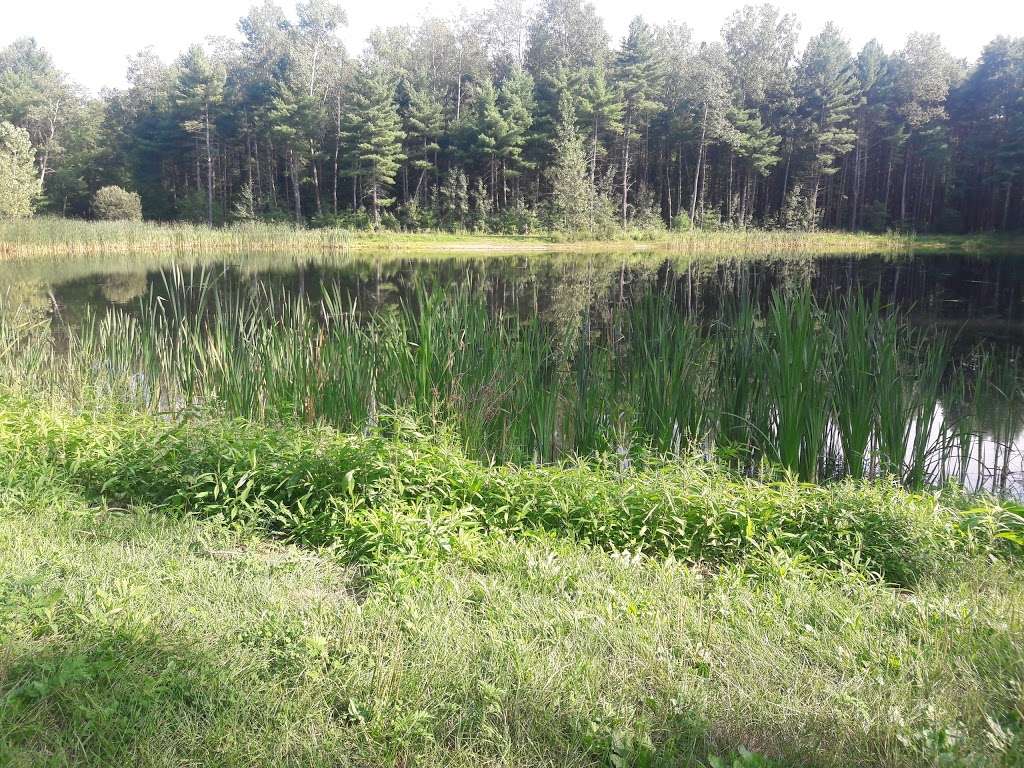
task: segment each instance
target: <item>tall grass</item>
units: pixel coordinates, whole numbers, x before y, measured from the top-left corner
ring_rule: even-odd
[[[1020,249],[1019,239],[978,236],[928,236],[834,232],[798,232],[761,230],[693,231],[681,233],[645,233],[639,237],[627,231],[603,241],[576,241],[554,232],[525,236],[492,236],[467,233],[427,232],[418,233],[353,231],[333,228],[304,229],[285,224],[251,223],[215,228],[190,223],[94,222],[56,217],[39,217],[34,219],[0,222],[0,259],[131,255],[160,253],[186,257],[214,254],[245,255],[267,253],[311,255],[373,249],[414,251],[427,249],[572,251],[606,249],[611,245],[629,243],[631,248],[691,254],[737,255],[913,252],[917,251],[1014,252]]]
[[[542,462],[575,455],[616,452],[623,456],[717,452],[748,472],[767,461],[809,481],[836,476],[890,475],[915,488],[956,477],[1006,485],[1020,455],[1015,435],[1022,416],[1018,359],[977,350],[973,367],[955,365],[951,343],[941,335],[917,329],[908,318],[859,295],[819,304],[806,289],[776,292],[765,311],[747,303],[723,308],[709,325],[660,295],[614,310],[612,318],[592,318],[586,309],[577,321],[549,322],[532,313],[522,320],[515,310],[493,312],[470,290],[421,287],[400,305],[365,314],[341,287],[327,288],[318,302],[261,289],[250,293],[219,289],[209,275],[192,280],[172,270],[164,290],[142,299],[135,311],[109,310],[55,335],[15,312],[0,313],[0,377],[71,398],[113,397],[143,410],[181,412],[211,410],[258,420],[323,422],[347,430],[373,427],[381,412],[409,412],[422,421],[451,427],[471,456],[493,461]],[[1000,413],[994,458],[992,442],[973,402]],[[1001,464],[981,472],[965,467],[965,457]],[[950,396],[969,400],[948,406]]]

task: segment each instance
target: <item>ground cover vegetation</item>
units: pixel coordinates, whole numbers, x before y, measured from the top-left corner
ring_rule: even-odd
[[[890,481],[849,480],[826,487],[787,480],[761,484],[698,458],[629,468],[595,460],[544,466],[495,466],[468,458],[456,441],[396,419],[361,434],[299,424],[259,424],[204,414],[182,421],[108,406],[83,410],[7,385],[0,396],[0,756],[7,765],[105,765],[126,760],[141,765],[660,765],[833,766],[1018,765],[1024,724],[1021,580],[1022,509],[1008,502],[904,490]]]
[[[211,39],[167,63],[147,49],[130,60],[127,87],[88,95],[30,38],[0,48],[0,257],[13,285],[0,292],[0,766],[564,766],[717,768],[1024,767],[1024,508],[1019,501],[1024,393],[1019,347],[965,339],[959,328],[883,304],[878,290],[810,291],[810,254],[1020,250],[1011,233],[1024,227],[1024,40],[997,36],[972,63],[953,59],[935,36],[912,34],[897,52],[871,42],[855,53],[832,24],[800,41],[797,19],[770,5],[747,6],[725,19],[719,41],[696,42],[686,24],[634,22],[614,45],[593,7],[578,0],[500,3],[487,10],[375,31],[355,57],[338,40],[345,10],[327,0],[307,0],[290,13],[270,1],[253,7],[230,37]],[[498,280],[523,306],[438,270],[382,298],[379,254],[334,284],[274,289],[256,274],[322,252],[496,250],[588,250],[601,241],[628,242],[637,255],[564,270],[552,285]],[[659,248],[673,257],[777,255],[788,269],[785,287],[724,291],[692,304],[693,291],[626,290],[627,272],[657,272],[639,251]],[[71,275],[91,275],[85,255],[104,257],[103,302],[65,309],[48,286],[59,260]],[[245,287],[204,269],[238,254]],[[186,265],[148,276],[138,265],[169,253]]]
[[[954,460],[981,436],[981,406],[1015,409],[1013,359],[978,350],[959,362],[905,318],[855,294],[835,313],[800,290],[776,294],[766,309],[740,305],[706,319],[724,327],[719,338],[656,295],[620,314],[545,325],[535,318],[489,317],[480,294],[425,285],[411,301],[367,315],[328,290],[319,304],[262,293],[245,299],[200,279],[166,295],[143,295],[132,312],[117,309],[78,326],[42,327],[21,305],[0,311],[0,760],[10,765],[137,765],[848,766],[1019,766],[1024,730],[1023,507],[1007,498],[926,487],[935,458],[914,425],[935,405],[937,377],[958,388],[959,419],[942,423]]]

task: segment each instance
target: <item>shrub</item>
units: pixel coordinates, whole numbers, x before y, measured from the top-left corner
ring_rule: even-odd
[[[232,220],[238,222],[246,222],[255,221],[258,217],[258,203],[254,186],[250,180],[242,186],[235,200],[234,206],[231,213]]]
[[[634,235],[638,234],[648,237],[655,236],[664,232],[666,228],[665,223],[651,193],[642,194],[635,207],[630,222],[630,228]]]
[[[697,215],[696,224],[697,228],[706,231],[716,231],[722,229],[722,223],[720,213],[717,208],[702,209]]]
[[[177,216],[185,221],[197,224],[206,224],[208,220],[208,207],[207,194],[205,190],[194,190],[178,199],[177,208]],[[224,211],[219,199],[215,199],[213,206],[213,221],[216,223],[224,221]],[[285,220],[293,220],[293,213],[289,212]]]
[[[495,218],[494,228],[497,233],[507,235],[527,235],[541,230],[542,226],[536,211],[528,207],[522,199],[517,198],[513,204],[499,211]]]
[[[782,224],[785,229],[792,231],[810,231],[814,229],[817,222],[810,197],[803,192],[800,184],[795,184],[787,196],[782,212]]]
[[[122,220],[135,221],[140,221],[142,217],[141,197],[136,193],[128,191],[118,186],[111,186],[100,188],[93,196],[92,209],[94,217],[101,220],[114,221]]]
[[[397,215],[403,229],[411,231],[431,231],[439,228],[440,223],[435,211],[429,204],[421,204],[414,199],[400,206]]]
[[[34,151],[27,131],[7,122],[0,122],[0,219],[8,218],[13,219],[31,216],[40,193],[40,187],[34,164]]]
[[[876,202],[864,206],[861,216],[861,228],[866,231],[876,233],[881,233],[886,231],[889,225],[889,220],[887,208],[884,202]]]
[[[685,211],[679,211],[672,220],[671,230],[678,232],[690,231],[693,227],[693,224],[687,212]]]

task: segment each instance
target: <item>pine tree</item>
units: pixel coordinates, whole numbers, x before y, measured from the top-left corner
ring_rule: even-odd
[[[212,149],[212,126],[213,112],[223,101],[226,72],[223,66],[209,57],[200,46],[192,46],[179,62],[179,75],[175,90],[176,103],[186,116],[182,126],[187,132],[204,137],[207,190],[207,224],[213,226],[214,164]]]
[[[900,132],[904,149],[902,176],[900,187],[899,219],[902,226],[914,225],[914,217],[910,215],[911,192],[910,185],[912,167],[918,166],[923,186],[928,154],[944,155],[946,149],[944,131],[947,114],[945,105],[950,88],[957,76],[957,64],[936,35],[911,34],[903,50],[894,57],[893,66],[896,86],[893,90],[894,110],[901,120]]]
[[[628,193],[631,186],[630,152],[633,141],[640,137],[641,131],[645,129],[652,113],[661,106],[656,99],[664,76],[656,52],[655,37],[649,25],[638,16],[631,21],[628,33],[616,60],[616,71],[617,81],[622,90],[624,102],[624,127],[622,139],[621,217],[624,226],[627,220]]]
[[[270,132],[279,147],[286,152],[286,163],[291,183],[293,199],[293,212],[296,225],[300,227],[303,221],[301,197],[301,169],[305,163],[305,156],[310,150],[310,138],[315,131],[319,118],[319,112],[317,100],[308,96],[300,79],[294,76],[298,71],[292,68],[291,59],[283,61],[283,71],[274,84],[274,92],[266,115],[271,127]]]
[[[413,194],[413,199],[418,201],[425,180],[428,174],[437,174],[437,158],[440,148],[439,140],[444,128],[444,118],[440,103],[433,98],[427,89],[420,89],[407,82],[405,88],[408,101],[405,120],[405,126],[411,167],[420,172]]]
[[[888,74],[888,59],[877,40],[870,40],[859,52],[855,64],[859,97],[854,115],[855,123],[854,165],[851,184],[850,229],[855,231],[861,224],[860,214],[873,147],[872,136],[877,136],[885,132],[889,122],[889,112],[886,102],[886,89],[890,81]]]
[[[952,110],[960,126],[960,174],[964,183],[964,206],[974,226],[1009,229],[1014,199],[1013,192],[1016,178],[1024,182],[1024,38],[998,38],[984,48],[977,67],[951,95]],[[992,201],[999,201],[998,207],[992,205]]]
[[[810,40],[800,63],[797,81],[797,93],[800,100],[799,114],[802,138],[811,161],[810,176],[812,183],[809,201],[812,222],[817,220],[818,197],[822,178],[831,176],[838,170],[837,159],[849,153],[854,147],[856,136],[853,126],[853,113],[859,96],[858,85],[849,48],[834,25],[829,22],[823,31]]]
[[[602,137],[619,135],[623,129],[622,119],[624,109],[621,94],[618,89],[609,85],[603,65],[590,70],[581,95],[581,117],[590,130],[590,181],[593,186],[597,184],[597,164],[604,151],[601,141]]]
[[[489,179],[489,187],[492,197],[496,196],[498,160],[509,129],[506,121],[499,108],[495,89],[490,81],[485,81],[480,87],[476,100],[476,108],[473,129],[476,133],[475,142],[475,149],[487,167]]]
[[[593,185],[590,181],[587,157],[583,139],[575,123],[571,101],[565,96],[562,103],[561,116],[555,139],[555,160],[548,173],[552,191],[551,205],[554,228],[563,231],[575,234],[592,226],[593,217],[592,212],[596,197]]]
[[[693,59],[687,82],[687,94],[684,103],[689,113],[688,117],[693,124],[696,141],[696,160],[690,206],[690,220],[697,223],[698,192],[707,175],[707,156],[709,144],[726,137],[732,132],[728,117],[733,107],[728,76],[728,62],[723,46],[715,44],[704,44]]]
[[[381,68],[364,61],[358,70],[344,118],[350,150],[349,154],[354,162],[354,172],[361,185],[363,200],[369,199],[371,213],[375,227],[381,224],[380,210],[394,204],[394,198],[388,196],[393,185],[401,163],[405,158],[401,147],[405,136],[395,100],[395,88],[390,76]]]
[[[499,96],[499,105],[506,130],[499,145],[499,155],[501,159],[503,179],[502,204],[507,203],[507,178],[517,178],[523,172],[535,166],[524,158],[523,152],[530,135],[535,105],[533,98],[533,80],[524,70],[516,70],[502,85]]]
[[[751,109],[734,108],[730,121],[732,128],[729,134],[731,148],[743,165],[742,181],[740,187],[738,212],[741,226],[746,226],[749,214],[753,208],[751,199],[756,197],[756,186],[758,181],[766,176],[779,161],[780,137],[774,135],[768,127],[764,126],[758,112]]]
[[[447,223],[448,228],[453,230],[463,227],[468,211],[469,202],[468,181],[463,171],[452,166],[448,171],[444,182],[439,189],[439,201],[441,218]]]

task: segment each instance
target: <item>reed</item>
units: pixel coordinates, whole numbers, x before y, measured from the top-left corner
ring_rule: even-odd
[[[1019,253],[1020,239],[988,236],[929,236],[832,232],[797,232],[755,229],[672,233],[638,236],[626,231],[600,241],[576,241],[554,232],[525,236],[496,236],[441,232],[365,232],[330,228],[306,229],[284,224],[248,223],[216,228],[196,224],[141,222],[96,222],[56,217],[39,217],[32,219],[0,222],[0,260],[39,257],[76,258],[88,256],[114,256],[162,254],[185,258],[214,254],[227,255],[296,254],[303,256],[368,250],[413,252],[434,250],[523,251],[598,251],[629,244],[632,249],[699,255],[768,255],[846,253],[968,252]]]
[[[796,473],[802,480],[815,480],[819,467],[832,394],[826,386],[823,377],[826,366],[828,342],[821,337],[816,309],[809,291],[800,291],[793,294],[776,293],[773,297],[766,320],[768,326],[765,375],[773,416],[773,435],[765,447],[778,464]]]
[[[913,487],[985,474],[965,468],[965,455],[980,460],[980,413],[941,407],[945,399],[971,388],[976,401],[1003,408],[1011,425],[1019,422],[1019,365],[1014,356],[996,361],[989,350],[976,350],[973,370],[955,365],[952,347],[942,336],[917,329],[907,317],[856,294],[834,303],[816,303],[807,289],[774,293],[765,311],[746,303],[724,307],[708,324],[667,297],[654,297],[614,310],[611,318],[580,318],[580,330],[512,310],[494,312],[468,289],[421,286],[401,305],[369,313],[356,306],[342,287],[327,288],[318,302],[265,290],[246,292],[219,289],[213,274],[166,273],[166,291],[143,298],[133,311],[113,309],[55,334],[17,314],[0,312],[0,380],[82,401],[110,397],[141,410],[182,413],[209,411],[256,420],[322,422],[347,431],[374,427],[382,412],[411,414],[422,423],[452,430],[470,456],[490,461],[528,463],[615,452],[625,457],[717,453],[750,473],[766,461],[808,481],[843,476],[890,475]],[[1014,429],[1007,430],[984,443],[1000,464],[984,477],[1005,486],[1016,450]],[[966,384],[968,375],[984,380]]]
[[[866,471],[870,441],[877,428],[877,416],[879,409],[879,338],[881,313],[877,296],[872,302],[860,294],[847,298],[844,311],[834,314],[835,326],[832,330],[843,353],[834,355],[830,361],[831,383],[836,428],[841,442],[846,470],[853,479],[863,477]]]

